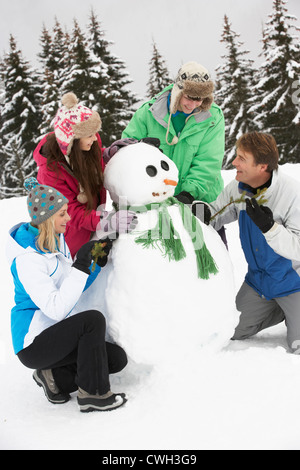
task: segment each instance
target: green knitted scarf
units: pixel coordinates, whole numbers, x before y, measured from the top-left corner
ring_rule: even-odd
[[[186,258],[186,253],[179,235],[175,228],[170,215],[168,211],[168,207],[176,204],[179,208],[183,224],[191,239],[194,247],[198,271],[198,277],[204,279],[208,279],[210,274],[216,274],[218,270],[214,260],[205,244],[201,227],[197,219],[192,213],[189,207],[178,201],[175,197],[171,197],[160,203],[153,203],[143,206],[131,206],[126,208],[138,213],[156,209],[158,212],[158,221],[155,227],[141,233],[135,240],[136,244],[140,244],[145,248],[158,248],[162,251],[163,255],[168,257],[170,262],[172,260],[178,261]],[[122,206],[118,209],[124,209]]]

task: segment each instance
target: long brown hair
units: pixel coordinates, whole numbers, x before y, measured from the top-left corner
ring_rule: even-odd
[[[43,147],[43,154],[47,159],[47,167],[52,171],[59,172],[59,167],[56,163],[63,163],[69,166],[74,176],[83,188],[87,198],[87,210],[95,209],[99,203],[100,191],[103,187],[103,174],[100,161],[101,156],[98,141],[95,141],[89,151],[82,151],[80,148],[80,143],[79,139],[75,139],[70,153],[70,166],[68,163],[60,149],[56,140],[54,132],[47,136],[47,140]]]

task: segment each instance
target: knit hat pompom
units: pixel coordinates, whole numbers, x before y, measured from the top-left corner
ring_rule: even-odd
[[[62,104],[63,105],[70,109],[77,105],[79,101],[75,94],[73,92],[69,92],[64,95],[63,96],[61,100]]]
[[[25,179],[24,184],[24,188],[25,188],[27,192],[29,192],[33,189],[39,184],[36,178],[33,177],[29,177]]]
[[[24,186],[28,193],[27,204],[28,210],[31,220],[34,225],[38,225],[45,221],[53,215],[66,204],[70,201],[62,194],[54,188],[49,186],[39,184],[35,177],[29,177],[24,182]]]
[[[74,139],[84,138],[97,133],[101,128],[101,119],[98,113],[90,109],[79,103],[79,100],[73,92],[68,92],[61,98],[62,107],[58,110],[54,120],[54,130],[56,139],[61,151],[65,157],[69,156],[73,145]]]

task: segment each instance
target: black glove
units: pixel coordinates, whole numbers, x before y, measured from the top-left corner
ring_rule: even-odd
[[[270,208],[262,205],[259,205],[255,198],[246,199],[246,211],[249,216],[262,232],[265,233],[271,229],[274,224],[273,214]]]
[[[106,256],[101,258],[99,257],[97,261],[97,264],[102,267],[107,263],[107,256],[110,250],[112,245],[112,241],[108,238],[104,238],[100,240],[94,240],[90,241],[85,244],[78,250],[75,261],[72,266],[81,271],[87,273],[85,274],[90,274],[90,266],[92,262],[92,256],[91,252],[95,244],[100,242],[103,243],[107,243],[103,250],[106,254]]]
[[[160,145],[160,139],[156,138],[149,137],[145,137],[145,138],[140,139],[140,142],[142,142],[153,146],[159,149]]]
[[[183,202],[182,203],[191,205],[193,203],[194,199],[194,198],[190,193],[186,191],[183,191],[176,196],[175,197],[179,202]]]
[[[206,203],[202,202],[195,202],[192,206],[192,213],[202,222],[207,225],[209,225],[211,217],[211,212],[209,207]]]
[[[109,253],[112,247],[112,240],[108,237],[104,238],[100,239],[102,240],[96,240],[96,244],[97,243],[105,244],[102,249],[105,254],[106,255],[101,257],[99,256],[96,261],[96,262],[98,266],[103,267],[107,264],[108,256]]]

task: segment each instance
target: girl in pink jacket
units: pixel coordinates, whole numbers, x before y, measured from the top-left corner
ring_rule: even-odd
[[[98,132],[101,127],[101,120],[99,114],[78,103],[78,100],[74,93],[67,93],[62,98],[62,107],[58,110],[54,122],[54,133],[50,133],[40,141],[33,154],[38,167],[37,179],[40,183],[54,187],[64,195],[69,201],[69,214],[71,218],[65,234],[65,238],[73,258],[81,246],[90,240],[96,230],[121,232],[128,231],[136,224],[136,217],[134,213],[126,211],[121,211],[112,214],[104,210],[106,199],[106,192],[103,186],[103,174],[104,166],[101,149],[102,145]]]

